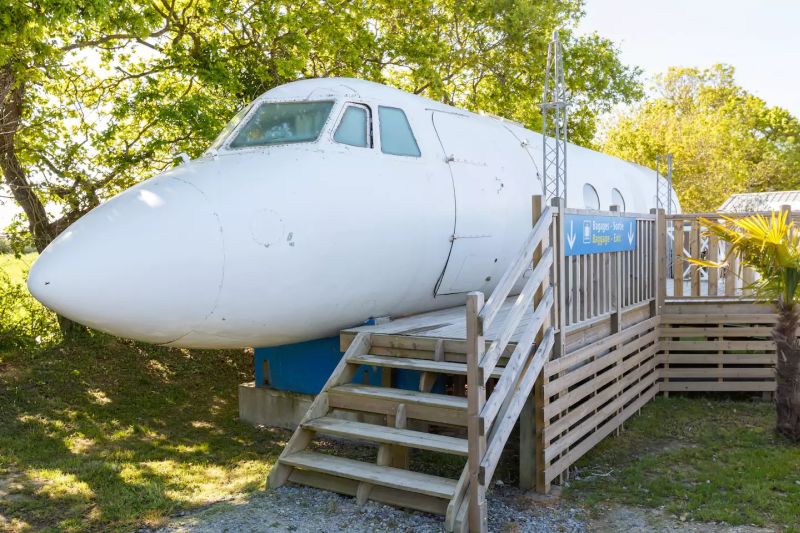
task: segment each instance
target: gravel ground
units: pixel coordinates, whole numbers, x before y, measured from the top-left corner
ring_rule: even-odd
[[[350,533],[394,532],[439,533],[443,531],[443,517],[398,509],[371,501],[359,509],[353,498],[306,487],[285,486],[273,491],[257,493],[243,500],[216,504],[202,511],[176,518],[166,527],[159,529],[157,533],[289,532],[310,533],[346,531]],[[520,492],[512,488],[498,487],[489,498],[489,531],[508,533],[550,533],[555,532],[578,533],[587,531],[581,510],[561,506],[535,507],[527,510],[520,504]]]
[[[306,487],[285,486],[273,491],[256,493],[244,499],[214,504],[204,510],[177,517],[166,527],[159,529],[155,533],[293,532],[302,533],[336,532],[361,533],[395,532],[408,533],[441,533],[443,529],[443,517],[403,510],[373,502],[359,508],[353,498]],[[499,486],[494,488],[489,497],[489,531],[501,533],[582,533],[586,532],[609,533],[643,533],[647,532],[670,533],[767,533],[773,530],[746,526],[731,527],[725,524],[684,522],[659,510],[623,507],[596,508],[592,516],[582,508],[557,499],[549,500],[527,496],[515,488]],[[146,528],[138,533],[153,533]]]

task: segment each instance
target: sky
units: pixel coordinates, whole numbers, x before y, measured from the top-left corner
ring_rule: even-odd
[[[621,58],[624,63],[641,67],[646,77],[666,71],[669,66],[707,67],[717,63],[727,63],[735,67],[737,83],[769,104],[787,108],[795,117],[800,117],[800,0],[586,0],[584,10],[586,15],[579,25],[579,31],[585,33],[595,32],[615,42],[621,51]]]
[[[615,42],[620,49],[623,62],[641,67],[646,78],[665,71],[669,66],[686,66],[707,67],[717,63],[727,63],[735,66],[737,82],[750,92],[764,99],[768,104],[782,106],[800,118],[800,0],[586,0],[585,9],[586,15],[579,25],[579,32],[595,32]],[[0,189],[0,233],[17,211],[12,202],[4,197],[8,192]]]

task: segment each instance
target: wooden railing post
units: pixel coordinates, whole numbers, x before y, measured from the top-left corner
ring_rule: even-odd
[[[612,263],[612,286],[611,290],[612,310],[610,318],[611,324],[611,334],[619,332],[621,328],[621,310],[623,306],[622,293],[623,282],[622,269],[622,252],[613,252]],[[619,212],[619,205],[610,205],[610,211],[615,212]]]
[[[519,485],[522,490],[532,489],[536,485],[537,465],[536,424],[536,385],[527,399],[520,416],[520,443],[519,466]],[[534,266],[538,263],[542,256],[542,251],[550,246],[552,234],[552,228],[550,228],[539,246],[534,250],[532,262]],[[543,208],[543,200],[542,196],[537,195],[532,197],[532,225],[536,224],[542,214]],[[550,273],[543,280],[539,288],[534,295],[533,304],[534,308],[538,307],[544,295],[545,290],[549,285]],[[535,338],[536,346],[542,341],[542,331],[546,330],[552,318],[548,317],[544,322],[540,331]],[[541,375],[537,380],[541,380]]]
[[[468,443],[469,487],[468,491],[469,503],[469,530],[474,533],[483,533],[487,531],[486,487],[479,480],[480,466],[486,450],[486,437],[480,432],[480,415],[486,400],[486,390],[480,367],[485,350],[484,332],[478,316],[484,305],[484,295],[480,292],[471,292],[467,295],[466,306],[467,354],[468,414]]]
[[[554,251],[554,260],[551,273],[551,280],[555,290],[555,301],[551,311],[551,326],[555,331],[551,360],[561,357],[565,354],[566,316],[567,311],[566,296],[567,287],[566,280],[566,261],[564,243],[564,235],[566,206],[564,198],[552,198],[551,203],[554,214],[551,236],[551,245]],[[535,439],[535,488],[538,493],[547,494],[550,490],[550,483],[547,479],[545,452],[545,429],[548,423],[544,415],[549,399],[545,389],[548,383],[548,377],[543,369],[541,374],[536,381],[534,388],[534,417]]]
[[[555,252],[552,270],[552,281],[556,290],[556,297],[552,313],[552,325],[556,332],[552,359],[564,356],[565,335],[562,333],[566,325],[566,315],[567,311],[566,296],[567,285],[566,280],[566,261],[564,244],[565,214],[565,202],[563,198],[553,198],[551,206],[558,217],[554,217],[554,225],[552,235],[552,245]]]
[[[654,243],[655,251],[654,255],[655,259],[654,272],[654,276],[656,288],[654,307],[651,311],[651,317],[662,313],[666,297],[667,273],[667,238],[665,213],[664,209],[654,209],[650,212],[656,214],[655,235]]]

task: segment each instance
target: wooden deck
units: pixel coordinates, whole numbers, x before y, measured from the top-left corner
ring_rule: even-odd
[[[466,305],[453,307],[395,319],[383,324],[375,325],[366,325],[347,329],[342,331],[342,335],[353,336],[360,332],[382,335],[424,337],[463,340],[467,339],[466,326]],[[484,336],[489,341],[498,339],[505,322],[505,318],[509,312],[517,296],[510,296],[502,305],[496,319],[492,323]],[[519,325],[509,341],[515,344],[527,329],[533,314],[533,309],[531,305],[525,312]]]
[[[269,474],[271,488],[289,481],[354,495],[360,505],[369,499],[443,515],[447,532],[487,531],[485,493],[507,441],[519,419],[520,486],[548,493],[551,483],[568,480],[571,466],[603,439],[621,430],[624,423],[660,392],[683,391],[748,391],[770,396],[774,390],[775,350],[770,331],[775,318],[773,309],[746,299],[736,282],[712,270],[704,281],[696,267],[678,284],[668,278],[666,218],[663,212],[637,216],[637,242],[635,250],[575,256],[564,256],[563,201],[557,203],[557,216],[533,199],[534,226],[521,254],[503,275],[489,301],[481,294],[470,294],[462,305],[341,330],[340,345],[344,355]],[[378,447],[375,464],[332,457],[308,447],[319,432]],[[409,448],[446,453],[466,462],[457,480],[409,470]],[[695,258],[700,256],[700,222],[678,222],[674,249],[685,253],[684,240]],[[354,380],[365,365],[381,369],[381,385],[365,385]],[[419,372],[418,386],[395,388],[394,372],[399,369]],[[363,421],[340,416],[341,411],[364,415]],[[507,296],[517,286],[523,285],[519,296]],[[719,247],[710,242],[711,257]]]

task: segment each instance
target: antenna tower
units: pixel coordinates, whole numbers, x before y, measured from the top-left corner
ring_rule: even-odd
[[[543,185],[545,200],[549,203],[552,198],[563,198],[566,203],[567,141],[567,96],[564,78],[563,57],[563,51],[557,29],[553,34],[553,40],[548,44],[547,64],[543,94],[542,115],[543,155]]]
[[[673,155],[669,154],[665,156],[656,155],[656,192],[657,208],[664,209],[666,214],[672,214],[672,177]],[[660,164],[663,159],[666,163],[666,177],[662,178],[660,171]]]

